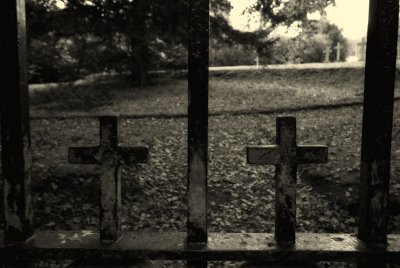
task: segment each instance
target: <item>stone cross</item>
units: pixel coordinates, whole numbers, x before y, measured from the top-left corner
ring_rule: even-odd
[[[296,210],[296,194],[297,164],[326,163],[327,159],[328,151],[326,146],[297,146],[296,139],[296,117],[278,117],[276,125],[276,145],[257,147],[247,147],[247,160],[248,164],[268,164],[275,165],[275,239],[279,242],[295,242]]]
[[[100,219],[100,240],[117,241],[121,235],[120,226],[121,183],[120,172],[122,164],[148,163],[148,149],[145,147],[118,147],[118,119],[114,116],[104,116],[99,118],[100,122],[100,145],[93,147],[70,147],[68,153],[68,159],[70,164],[96,164],[101,166],[100,170],[101,190]]]
[[[338,62],[340,61],[341,49],[341,45],[339,41],[335,47],[336,51],[336,61]]]
[[[366,39],[363,37],[360,43],[358,43],[358,46],[360,46],[360,59],[361,61],[365,61],[366,45]]]
[[[255,59],[256,65],[258,69],[260,66],[260,60],[258,54]]]
[[[400,57],[400,43],[398,43],[397,46],[397,59],[399,59]]]
[[[354,43],[354,55],[358,60],[358,53],[359,55],[358,50],[358,44],[356,43]]]
[[[326,63],[330,62],[330,53],[331,51],[330,46],[327,46],[324,52],[325,54],[325,58],[324,62]]]

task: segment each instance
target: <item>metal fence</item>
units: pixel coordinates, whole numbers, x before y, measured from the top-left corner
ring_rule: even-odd
[[[101,165],[101,196],[100,231],[34,231],[32,224],[30,115],[29,117],[26,59],[26,41],[24,0],[3,0],[0,5],[1,49],[1,124],[5,230],[0,231],[0,259],[3,264],[25,264],[35,259],[73,259],[89,261],[135,261],[139,259],[149,259],[186,260],[188,267],[207,267],[207,262],[216,260],[299,261],[340,261],[357,262],[360,267],[381,267],[391,262],[400,262],[400,235],[387,235],[387,226],[393,108],[399,5],[398,0],[370,0],[370,7],[365,76],[362,140],[359,223],[358,234],[296,233],[295,194],[296,170],[297,164],[327,161],[327,148],[318,146],[304,147],[296,146],[296,126],[294,117],[279,118],[277,122],[277,144],[269,147],[248,147],[248,162],[254,164],[272,164],[276,166],[276,209],[275,234],[259,233],[208,233],[207,226],[208,65],[209,23],[209,2],[205,0],[189,0],[189,77],[187,197],[188,203],[187,232],[161,232],[157,233],[121,232],[119,215],[120,197],[120,185],[119,170],[122,162],[138,163],[147,161],[148,153],[146,148],[136,147],[128,148],[118,147],[117,117],[100,117],[100,143],[99,147],[79,148],[70,148],[68,160],[72,163],[95,163]]]

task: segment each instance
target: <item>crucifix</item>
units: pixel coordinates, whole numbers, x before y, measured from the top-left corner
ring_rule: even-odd
[[[336,51],[336,61],[339,62],[340,60],[341,49],[341,45],[339,41],[335,47]]]
[[[95,164],[100,165],[101,195],[100,208],[100,239],[104,241],[117,241],[121,235],[120,220],[121,192],[121,177],[120,173],[122,164],[148,163],[148,149],[145,147],[122,147],[118,146],[118,119],[114,116],[104,116],[99,118],[100,124],[100,145],[93,147],[70,147],[68,153],[68,159],[70,164]]]
[[[297,145],[296,140],[296,117],[278,117],[276,125],[276,145],[253,147],[247,147],[247,160],[248,164],[268,164],[275,165],[275,238],[277,242],[295,242],[296,210],[296,196],[297,164],[327,163],[328,151],[326,146],[315,145],[311,146]]]
[[[325,52],[325,61],[323,62],[327,63],[330,62],[330,51],[331,53],[330,48],[331,47],[327,46],[324,52]]]

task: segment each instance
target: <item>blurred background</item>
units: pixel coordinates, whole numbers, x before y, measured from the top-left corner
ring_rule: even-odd
[[[114,73],[129,75],[133,81],[142,86],[150,83],[149,72],[160,70],[185,70],[187,63],[187,1],[182,0],[169,2],[134,0],[128,1],[119,0],[113,1],[96,0],[90,1],[66,0],[26,0],[28,31],[29,65],[30,83],[45,83],[75,80],[92,74],[105,73],[109,74]],[[368,10],[368,1],[361,0],[347,1],[342,0],[292,1],[269,1],[211,0],[210,66],[224,66],[327,62],[359,61],[364,59],[366,30]]]

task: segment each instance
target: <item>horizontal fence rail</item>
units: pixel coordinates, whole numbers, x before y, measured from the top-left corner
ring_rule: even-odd
[[[395,262],[400,262],[400,235],[389,235],[387,248],[383,247],[369,246],[365,244],[354,235],[350,234],[330,234],[298,233],[296,245],[282,245],[276,242],[273,234],[259,233],[208,233],[208,244],[186,244],[186,232],[166,232],[160,233],[150,232],[124,232],[118,243],[99,243],[100,236],[99,232],[89,231],[64,232],[58,231],[37,231],[34,237],[26,242],[6,248],[1,243],[0,257],[10,260],[33,259],[37,258],[52,259],[80,259],[97,261],[102,260],[136,260],[140,259],[167,260],[194,260],[205,259],[209,261],[227,260],[294,261],[343,261],[354,262],[358,260],[380,260],[388,263]],[[0,231],[0,240],[2,240],[4,233]]]

